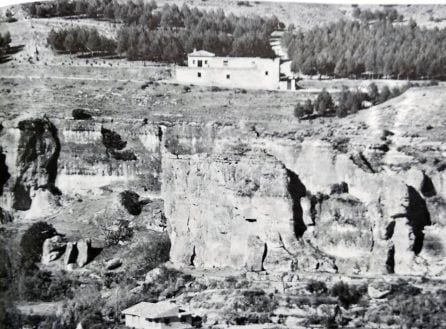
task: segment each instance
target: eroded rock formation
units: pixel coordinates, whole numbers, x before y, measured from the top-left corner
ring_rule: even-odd
[[[313,137],[300,141],[272,136],[260,136],[242,126],[209,124],[201,126],[184,124],[167,129],[165,133],[162,173],[164,201],[172,244],[171,259],[175,263],[202,268],[226,267],[245,268],[252,271],[285,269],[313,271],[328,271],[352,274],[377,273],[424,274],[434,263],[435,256],[425,254],[424,241],[434,242],[428,229],[432,224],[430,202],[438,195],[434,180],[420,169],[392,171],[387,168],[383,157],[386,153],[379,148],[343,150],[339,151],[332,143]]]
[[[20,131],[20,136],[17,153],[17,168],[18,174],[13,187],[13,208],[17,210],[29,210],[34,197],[41,191],[47,191],[53,194],[58,194],[59,192],[55,185],[58,167],[57,164],[60,151],[60,144],[57,129],[48,119],[29,119],[18,122],[18,128]]]

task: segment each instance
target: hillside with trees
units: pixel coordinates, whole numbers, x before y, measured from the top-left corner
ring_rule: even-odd
[[[121,4],[115,1],[107,0],[100,0],[89,2],[83,0],[72,2],[64,0],[53,3],[36,3],[27,5],[27,9],[32,17],[42,17],[79,16],[111,21],[122,25],[118,32],[117,38],[116,52],[125,56],[130,60],[151,60],[181,63],[194,48],[207,50],[223,56],[237,56],[274,57],[274,53],[269,43],[269,39],[272,32],[283,25],[276,17],[244,16],[226,15],[222,9],[206,11],[201,11],[196,8],[191,8],[184,4],[180,8],[176,5],[165,5],[160,9],[154,1],[149,3],[137,2],[139,3],[128,2]],[[72,52],[82,52],[89,48],[86,44],[85,32],[65,30],[53,33],[48,39],[49,44],[56,49]],[[106,51],[103,46],[99,42],[101,50]],[[69,40],[62,40],[62,35]],[[111,43],[105,42],[106,47]],[[80,33],[85,36],[79,38]],[[92,35],[97,33],[89,31]]]
[[[418,27],[414,20],[405,25],[393,25],[394,14],[390,20],[386,15],[373,24],[363,21],[341,21],[307,31],[287,31],[282,38],[283,45],[287,48],[289,56],[292,61],[292,70],[307,75],[322,75],[331,77],[354,78],[366,77],[379,78],[410,79],[444,79],[446,75],[446,29],[429,29]]]

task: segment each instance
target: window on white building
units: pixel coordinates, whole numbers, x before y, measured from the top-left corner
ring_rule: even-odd
[[[195,60],[193,60],[192,63],[195,64]]]
[[[201,72],[198,72],[197,75],[199,79],[201,76]]]
[[[226,79],[230,79],[230,74],[227,74],[226,77]]]
[[[223,65],[226,66],[228,65],[228,60],[223,60]]]
[[[209,62],[206,60],[203,62],[206,64]]]
[[[267,71],[265,71],[265,75],[268,76],[269,72]]]

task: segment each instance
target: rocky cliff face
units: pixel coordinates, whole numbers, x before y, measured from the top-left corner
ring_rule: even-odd
[[[409,113],[418,114],[419,110],[406,107],[402,111],[400,102],[378,107],[341,120],[301,124],[278,122],[213,122],[125,120],[102,119],[98,120],[38,119],[7,123],[0,133],[0,167],[3,191],[1,207],[7,211],[24,211],[38,217],[46,216],[54,207],[45,207],[59,191],[64,196],[82,195],[84,199],[99,194],[102,188],[113,188],[114,192],[135,191],[143,198],[161,192],[171,241],[171,260],[177,264],[205,268],[228,267],[253,271],[297,270],[337,272],[351,274],[374,274],[387,273],[444,275],[446,270],[446,183],[445,142],[441,126],[428,129],[418,116],[416,125],[407,124]],[[443,108],[439,102],[435,111],[429,108],[431,117]]]
[[[0,185],[2,190],[0,207],[10,211],[21,211],[26,218],[44,217],[58,210],[58,197],[72,197],[78,195],[89,196],[101,194],[101,188],[108,186],[119,186],[119,190],[123,190],[127,187],[140,192],[158,193],[160,189],[160,171],[161,163],[159,147],[162,130],[160,125],[147,123],[142,120],[121,121],[115,124],[112,119],[100,122],[92,120],[47,119],[32,118],[6,122],[0,136],[0,164],[1,178]],[[115,149],[113,143],[119,138],[122,147]]]
[[[183,124],[170,128],[165,133],[162,170],[163,194],[172,242],[171,257],[174,262],[203,268],[228,267],[252,270],[296,269],[308,271],[336,271],[349,274],[444,274],[446,267],[444,261],[446,242],[438,232],[444,232],[444,171],[435,170],[427,163],[400,151],[404,147],[415,144],[414,139],[404,138],[400,132],[393,141],[385,141],[383,130],[385,124],[375,128],[361,128],[363,122],[353,122],[360,128],[354,129],[346,136],[316,133],[308,137],[298,133],[285,135],[244,124]],[[442,149],[434,148],[425,157],[435,156]],[[369,131],[357,133],[362,129]]]

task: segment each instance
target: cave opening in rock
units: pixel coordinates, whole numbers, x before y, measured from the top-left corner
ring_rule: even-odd
[[[192,254],[190,258],[190,266],[195,266],[194,261],[195,263],[196,253],[196,249],[194,245],[192,252]]]
[[[427,208],[426,202],[416,190],[416,189],[411,186],[408,186],[409,203],[407,209],[407,216],[409,223],[413,230],[415,236],[415,240],[413,246],[413,251],[417,256],[421,251],[423,246],[424,234],[424,227],[430,225],[431,225],[431,221],[430,214]]]
[[[425,174],[423,174],[423,179],[421,187],[421,193],[422,193],[424,197],[431,197],[436,195],[436,190],[432,181],[430,177]]]
[[[292,198],[293,224],[295,236],[298,238],[302,237],[307,228],[303,220],[303,211],[300,203],[300,199],[306,195],[306,188],[295,173],[287,169],[288,181],[288,185],[287,187],[291,197]]]

